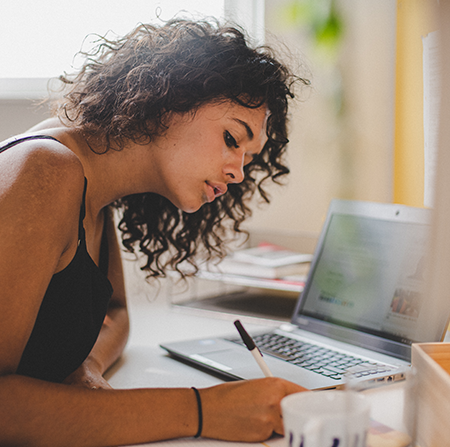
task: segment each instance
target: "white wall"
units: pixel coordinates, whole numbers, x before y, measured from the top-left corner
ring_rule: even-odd
[[[0,141],[25,131],[32,126],[38,123],[49,116],[48,109],[46,106],[38,106],[36,102],[31,100],[0,100]]]
[[[263,232],[282,232],[298,239],[302,234],[313,235],[319,232],[330,200],[335,197],[388,202],[392,201],[392,171],[393,147],[396,0],[338,0],[339,7],[345,14],[346,27],[343,53],[339,61],[345,95],[344,116],[336,117],[330,109],[326,94],[333,88],[333,79],[323,66],[319,66],[301,32],[284,26],[279,21],[280,11],[288,0],[266,0],[266,23],[269,33],[274,34],[275,38],[269,36],[268,43],[278,45],[280,41],[288,47],[293,56],[293,65],[307,62],[311,71],[312,89],[293,109],[288,160],[291,170],[290,178],[287,187],[273,189],[273,200],[270,206],[256,211],[249,225],[250,231]]]
[[[352,198],[377,201],[392,201],[393,111],[396,0],[339,0],[339,5],[346,17],[346,34],[343,54],[340,61],[346,98],[345,112],[343,117],[336,118],[330,110],[326,97],[330,89],[330,77],[323,67],[314,62],[314,56],[298,30],[285,28],[279,21],[278,11],[289,0],[266,0],[266,25],[268,32],[268,43],[277,46],[284,42],[294,56],[294,64],[306,62],[311,70],[312,89],[293,107],[288,161],[291,169],[291,173],[287,186],[270,188],[273,199],[271,204],[260,209],[256,205],[254,216],[248,224],[249,231],[265,239],[266,233],[280,235],[279,241],[294,245],[304,237],[310,242],[305,245],[310,252],[319,231],[330,200],[334,197]],[[34,109],[32,101],[0,100],[0,140],[21,132],[48,116],[47,108]]]

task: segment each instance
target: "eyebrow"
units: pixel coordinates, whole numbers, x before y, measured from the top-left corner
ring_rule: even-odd
[[[253,140],[254,136],[253,132],[249,125],[244,121],[241,120],[237,118],[234,118],[234,120],[243,126],[246,130],[247,135],[249,140]]]

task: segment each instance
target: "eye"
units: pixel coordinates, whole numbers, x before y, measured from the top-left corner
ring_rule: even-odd
[[[231,148],[234,147],[234,148],[238,148],[239,147],[234,137],[227,131],[225,131],[224,134],[224,140],[227,146]]]

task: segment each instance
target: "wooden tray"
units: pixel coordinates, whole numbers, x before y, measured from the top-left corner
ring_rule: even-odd
[[[450,343],[420,343],[412,345],[412,365],[415,369],[417,377],[416,386],[417,424],[417,434],[420,447],[442,447],[450,445],[450,425],[449,421],[450,411]]]

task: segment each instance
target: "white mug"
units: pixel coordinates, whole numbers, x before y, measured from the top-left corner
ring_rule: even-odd
[[[282,399],[281,403],[285,435],[288,447],[365,447],[370,418],[370,406],[363,396],[354,391],[329,390],[325,391],[305,392],[293,394]]]

